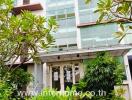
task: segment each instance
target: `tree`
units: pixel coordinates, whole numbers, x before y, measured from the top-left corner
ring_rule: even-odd
[[[28,61],[31,59],[36,60],[36,59],[38,55],[38,49],[41,48],[45,49],[45,50],[55,41],[50,33],[50,32],[54,32],[56,30],[57,26],[56,21],[51,18],[49,19],[47,19],[41,16],[37,16],[27,11],[23,11],[19,16],[12,15],[10,14],[13,8],[13,4],[12,0],[1,0],[0,3],[0,8],[1,6],[0,13],[0,53],[0,62],[1,68],[3,64],[5,68],[8,62],[8,66],[9,65],[7,68],[10,72],[10,70],[18,58],[24,58],[19,66]],[[9,63],[10,60],[12,60],[13,61]]]
[[[23,66],[23,64],[31,59],[33,59],[33,61],[37,61],[39,57],[39,54],[38,49],[42,49],[45,50],[51,46],[53,44],[54,40],[54,39],[50,33],[53,32],[55,32],[57,28],[57,24],[55,20],[51,18],[47,19],[41,16],[37,16],[28,11],[22,11],[22,13],[18,16],[13,15],[12,13],[13,5],[13,1],[15,0],[0,0],[0,84],[2,81],[2,84],[5,83],[7,84],[7,79],[12,85],[14,84],[18,84],[20,80],[18,79],[16,82],[15,77],[12,76],[15,75],[17,71],[24,73],[21,69],[19,70],[17,69],[21,66]],[[14,67],[15,62],[19,59],[20,57],[21,59],[21,63]],[[27,76],[30,75],[25,73],[26,77]],[[25,82],[27,83],[23,83],[23,84],[27,84],[28,81]]]
[[[114,86],[117,85],[121,85],[123,81],[124,75],[123,71],[123,67],[120,63],[118,59],[113,57],[107,52],[98,52],[96,58],[90,60],[85,62],[86,63],[84,63],[86,67],[85,69],[85,73],[84,77],[79,83],[79,85],[77,85],[77,90],[85,92],[90,91],[88,92],[94,91],[95,95],[93,96],[92,100],[102,100],[102,97],[107,97],[111,98],[113,97],[109,97],[113,90],[114,90]],[[99,94],[99,91],[104,91],[102,95]]]
[[[98,13],[99,13],[99,17],[97,21],[97,23],[102,23],[115,22],[119,23],[120,27],[120,31],[116,32],[115,35],[119,40],[119,43],[127,34],[128,30],[131,30],[132,28],[132,26],[130,25],[124,26],[123,23],[128,22],[128,23],[132,22],[132,1],[130,0],[98,0],[97,7],[97,9],[93,12]],[[91,0],[85,0],[86,4],[90,3]]]

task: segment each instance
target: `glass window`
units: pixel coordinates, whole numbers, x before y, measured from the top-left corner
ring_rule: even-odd
[[[75,13],[68,13],[67,16],[69,18],[75,17]]]
[[[46,13],[47,17],[50,17],[55,18],[59,26],[59,28],[57,32],[52,34],[54,37],[56,41],[55,42],[56,47],[61,48],[61,50],[67,50],[71,48],[73,49],[74,48],[78,46],[71,46],[72,44],[75,45],[77,44],[76,39],[76,24],[75,17],[74,2],[73,0],[55,0],[54,2],[51,0],[47,0],[46,5],[47,10]],[[59,50],[58,48],[57,50]]]
[[[30,2],[30,0],[23,0],[23,5],[31,3]]]
[[[56,89],[58,92],[60,89],[60,67],[59,66],[56,66],[52,67],[52,88]]]
[[[94,13],[94,9],[95,10],[97,6],[97,1],[99,0],[93,0],[89,3],[91,4],[85,4],[85,1],[83,0],[78,0],[79,4],[78,2],[79,10],[80,22],[82,23],[91,22],[95,22],[98,18],[98,13]]]
[[[65,14],[60,14],[62,15],[58,15],[58,19],[65,19],[66,15],[65,17]]]
[[[114,23],[112,24],[103,24],[91,26],[85,27],[80,29],[81,31],[81,39],[83,48],[97,47],[104,46],[114,45],[118,44],[118,40],[113,36],[113,33],[117,31],[118,27],[116,23],[115,25]]]
[[[67,87],[71,88],[73,84],[72,70],[72,66],[71,65],[68,65],[64,66],[64,89],[66,90]]]
[[[14,6],[17,6],[18,0],[14,0]]]

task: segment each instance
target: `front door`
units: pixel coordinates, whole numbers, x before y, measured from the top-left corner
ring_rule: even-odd
[[[61,91],[66,90],[67,87],[71,88],[73,84],[78,83],[78,82],[80,78],[80,68],[78,63],[78,65],[76,64],[61,64],[59,65],[60,64],[51,66],[51,74],[49,75],[53,76],[51,78],[51,82],[50,80],[52,87],[53,88],[59,91],[61,90],[63,90]]]
[[[53,67],[52,68],[52,88],[56,89],[58,92],[60,89],[60,66],[55,66]]]
[[[64,81],[64,89],[66,90],[67,87],[71,88],[73,84],[73,75],[72,66],[70,65],[66,65],[63,67],[64,75],[63,73]]]

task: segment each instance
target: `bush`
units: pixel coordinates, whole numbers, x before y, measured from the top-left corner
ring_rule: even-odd
[[[123,78],[124,78],[123,67],[122,65],[117,58],[111,56],[109,53],[105,52],[98,52],[96,58],[94,59],[88,60],[90,61],[85,62],[86,67],[85,72],[84,78],[81,80],[80,81],[78,85],[76,86],[78,91],[84,91],[82,92],[90,91],[94,91],[96,96],[93,96],[92,100],[99,100],[101,97],[101,100],[106,99],[105,97],[110,98],[112,98],[111,92],[114,90],[114,86],[118,84],[118,85],[122,84]],[[105,93],[100,95],[99,92],[100,91],[104,91]]]
[[[72,94],[69,93],[69,95],[63,94],[62,95],[60,91],[53,90],[55,89],[44,89],[40,94],[32,98],[32,100],[74,100],[72,98]]]
[[[11,87],[5,82],[1,80],[0,81],[0,100],[8,100],[8,98],[12,93],[12,87]]]
[[[19,90],[20,91],[26,89],[27,84],[32,80],[32,75],[29,73],[25,71],[21,68],[13,69],[10,71],[8,71],[7,66],[2,66],[0,63],[0,76],[1,80],[0,83],[1,81],[0,85],[1,83],[0,91],[1,89],[0,94],[2,94],[2,96],[4,96],[3,93],[6,92],[7,92],[7,94],[9,94],[8,97],[12,100],[12,98],[16,98],[16,99],[20,98],[24,98],[18,95]],[[10,92],[10,88],[11,90],[11,95]],[[5,89],[3,92],[4,87]],[[9,93],[8,92],[7,91],[9,91]],[[15,71],[12,71],[13,70]]]
[[[89,99],[93,96],[89,93],[85,93],[78,95],[74,94],[76,93],[76,88],[74,86],[70,89],[68,86],[66,89],[67,90],[63,92],[54,90],[55,89],[44,89],[41,93],[34,97],[30,99],[26,99],[29,100],[81,100],[84,96],[88,98],[86,99]]]

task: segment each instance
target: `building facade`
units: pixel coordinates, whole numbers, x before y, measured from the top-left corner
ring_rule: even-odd
[[[119,27],[117,23],[100,24],[96,24],[96,20],[98,19],[98,14],[92,12],[95,10],[97,3],[98,0],[92,0],[92,1],[89,6],[85,4],[84,0],[15,0],[14,5],[13,13],[17,15],[21,14],[21,10],[28,10],[37,15],[43,16],[47,18],[51,17],[55,18],[58,24],[59,24],[59,28],[57,32],[51,34],[54,36],[55,40],[54,46],[50,47],[46,53],[42,50],[39,51],[42,60],[42,64],[37,64],[31,63],[27,64],[27,71],[33,74],[34,78],[34,80],[27,88],[27,90],[31,90],[40,91],[44,88],[48,87],[51,88],[55,88],[58,90],[64,91],[65,90],[67,86],[78,83],[79,79],[83,77],[84,73],[85,67],[83,64],[84,61],[95,57],[97,51],[106,51],[110,52],[113,56],[121,58],[124,65],[126,76],[126,78],[123,83],[124,88],[127,90],[126,94],[125,94],[127,98],[132,98],[132,78],[131,80],[132,72],[132,56],[131,58],[132,52],[128,50],[132,48],[131,42],[132,44],[131,40],[132,36],[130,31],[127,36],[119,43],[118,40],[111,34],[119,30]]]

